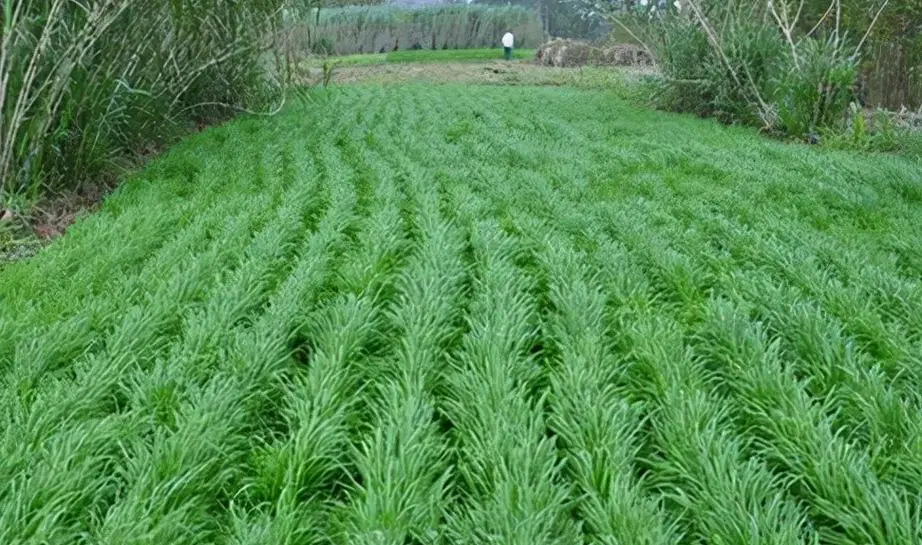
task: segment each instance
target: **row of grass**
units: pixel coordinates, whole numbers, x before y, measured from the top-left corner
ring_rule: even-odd
[[[535,543],[916,544],[922,540],[917,487],[922,470],[922,318],[922,241],[915,227],[922,218],[922,178],[915,164],[899,157],[867,156],[767,141],[748,130],[631,108],[598,91],[445,86],[331,87],[272,119],[243,119],[189,138],[118,189],[102,208],[37,257],[0,269],[0,543],[227,543]]]

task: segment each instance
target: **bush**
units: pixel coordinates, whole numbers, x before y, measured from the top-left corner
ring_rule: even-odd
[[[831,38],[825,40],[805,39],[796,44],[796,54],[792,51],[782,65],[772,90],[772,97],[776,106],[777,122],[789,134],[801,136],[816,133],[819,129],[832,127],[841,122],[854,98],[854,85],[858,76],[858,64],[855,58],[848,56],[842,41]]]
[[[663,78],[655,89],[654,102],[660,108],[672,111],[689,112],[704,116],[711,115],[714,110],[713,97],[714,89],[721,78],[713,77],[715,58],[704,33],[689,22],[679,18],[670,18],[659,23],[655,32],[650,32],[658,39],[654,42]],[[654,30],[652,24],[649,29]]]
[[[760,98],[767,88],[779,59],[785,56],[784,43],[773,29],[759,24],[741,21],[722,36],[721,51],[715,48],[697,23],[686,18],[672,17],[659,24],[659,36],[656,44],[664,78],[657,96],[658,102],[665,109],[695,113],[702,116],[714,116],[727,123],[737,122],[756,124],[761,121]]]
[[[657,105],[665,109],[716,117],[724,122],[748,124],[798,137],[809,137],[821,129],[834,126],[843,119],[853,98],[858,71],[856,59],[842,38],[787,37],[766,15],[753,8],[753,4],[741,1],[711,5],[708,19],[673,13],[655,17],[634,19],[647,41],[655,49],[662,74],[654,99]]]
[[[321,37],[314,42],[311,46],[312,52],[319,55],[328,56],[333,54],[334,49],[333,42],[329,38],[325,37]]]
[[[912,144],[917,137],[909,127],[900,124],[898,120],[899,115],[879,108],[875,109],[864,109],[854,102],[849,105],[849,115],[841,124],[834,129],[825,131],[823,135],[825,145],[830,147],[871,152],[890,152],[911,151]]]
[[[187,129],[188,125],[228,115],[233,110],[224,105],[241,105],[266,84],[260,48],[282,0],[251,0],[244,3],[207,0],[88,0],[80,3],[69,0],[22,0],[10,3],[0,18],[4,31],[0,57],[0,195],[10,192],[36,196],[44,188],[73,188],[85,180],[112,175],[113,167],[133,155],[159,146]]]

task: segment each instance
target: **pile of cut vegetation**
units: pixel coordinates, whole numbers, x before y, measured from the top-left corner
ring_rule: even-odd
[[[596,45],[588,42],[569,39],[558,38],[550,41],[541,46],[536,53],[536,61],[541,65],[557,67],[573,67],[589,65],[600,66],[644,66],[652,64],[652,57],[640,47],[630,44]]]

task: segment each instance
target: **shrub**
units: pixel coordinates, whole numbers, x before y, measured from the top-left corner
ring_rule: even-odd
[[[691,112],[700,115],[710,115],[713,111],[712,96],[715,79],[710,74],[714,59],[706,36],[690,23],[678,18],[671,18],[658,24],[660,30],[653,35],[659,40],[654,42],[662,73],[664,77],[655,90],[654,97],[655,103],[661,108],[674,111]]]
[[[88,179],[111,174],[113,166],[137,152],[158,146],[186,129],[189,123],[227,116],[232,110],[224,105],[240,105],[266,84],[261,58],[261,46],[282,0],[252,0],[245,3],[199,0],[89,0],[80,3],[67,0],[24,0],[5,3],[0,58],[0,195],[10,192],[36,196],[43,187],[71,188]]]
[[[858,62],[844,49],[844,42],[830,37],[824,40],[816,39],[804,39],[796,44],[796,56],[793,50],[782,66],[783,70],[779,71],[772,94],[776,108],[778,121],[787,133],[795,135],[813,134],[820,128],[832,127],[841,121],[854,97],[853,87],[858,75]]]
[[[739,0],[720,4],[708,4],[709,9],[692,14],[669,13],[652,17],[633,17],[631,21],[655,51],[662,74],[654,99],[661,108],[716,117],[725,122],[749,124],[797,137],[809,137],[822,128],[832,127],[843,119],[853,98],[853,90],[858,74],[857,58],[847,41],[836,33],[824,38],[796,34],[793,28],[776,25],[771,13],[772,4]]]
[[[779,58],[785,57],[784,44],[773,28],[758,24],[741,21],[723,34],[720,51],[713,45],[697,23],[687,18],[672,17],[658,25],[660,37],[655,41],[664,77],[657,98],[660,106],[668,110],[691,112],[704,116],[714,116],[727,123],[738,122],[757,125],[761,119],[760,98],[767,88]]]
[[[314,42],[311,46],[312,52],[316,54],[325,56],[332,55],[334,50],[333,42],[327,37],[321,37]]]
[[[846,119],[838,126],[833,129],[825,131],[823,135],[825,145],[836,148],[876,152],[912,151],[905,149],[911,147],[914,136],[908,127],[900,126],[897,121],[898,115],[879,108],[874,110],[866,109],[854,102],[849,105],[849,113]]]

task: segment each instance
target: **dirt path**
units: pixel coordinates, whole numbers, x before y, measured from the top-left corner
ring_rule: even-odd
[[[642,68],[563,68],[542,66],[527,62],[511,62],[496,61],[485,63],[460,62],[452,63],[396,63],[339,67],[334,70],[332,82],[339,84],[372,83],[383,84],[417,82],[435,84],[468,83],[475,84],[560,86],[564,85],[595,86],[623,81],[625,75],[635,77],[649,71]],[[305,79],[306,84],[315,84],[321,82],[322,72],[319,68],[314,68]]]

